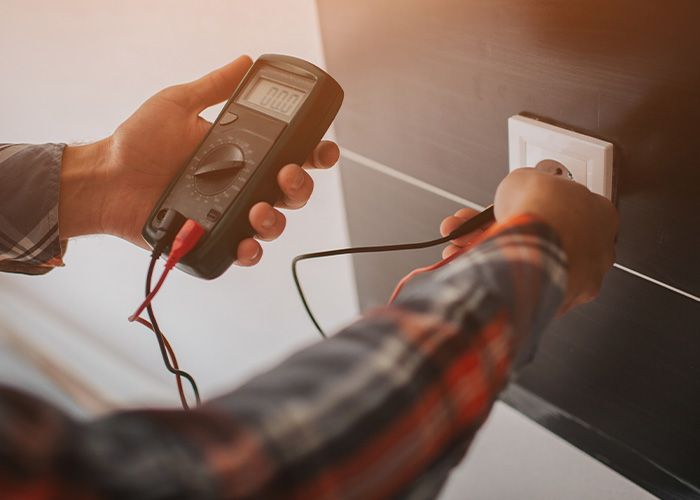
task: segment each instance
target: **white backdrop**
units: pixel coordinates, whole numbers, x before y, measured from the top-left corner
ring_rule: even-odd
[[[255,57],[264,52],[290,53],[324,65],[314,0],[147,1],[41,0],[3,0],[0,18],[0,111],[0,142],[85,142],[106,136],[147,97],[164,86],[193,79],[245,52]],[[42,277],[0,275],[0,379],[22,387],[41,388],[56,401],[69,406],[68,399],[36,381],[38,376],[17,360],[19,351],[58,363],[62,371],[94,389],[109,406],[127,406],[142,403],[177,404],[173,379],[164,371],[153,336],[141,326],[128,324],[126,319],[140,300],[148,253],[111,237],[90,237],[71,242],[65,267]],[[212,396],[234,385],[298,347],[316,339],[295,294],[288,265],[295,253],[347,244],[347,238],[338,172],[317,172],[315,196],[304,210],[290,214],[286,234],[277,242],[265,245],[263,263],[252,269],[233,269],[219,279],[208,283],[175,272],[156,302],[162,325],[176,349],[181,365],[196,375],[205,396]],[[466,460],[455,473],[442,499],[643,499],[650,495],[506,406],[498,404]],[[303,281],[324,326],[338,326],[353,316],[357,309],[351,264],[348,258],[303,265]],[[218,110],[210,110],[206,117],[213,118]]]

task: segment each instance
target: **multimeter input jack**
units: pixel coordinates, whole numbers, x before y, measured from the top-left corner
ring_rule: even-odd
[[[161,209],[153,219],[152,224],[153,230],[153,253],[159,256],[169,247],[177,234],[184,224],[186,220],[185,216],[176,210],[172,209]]]

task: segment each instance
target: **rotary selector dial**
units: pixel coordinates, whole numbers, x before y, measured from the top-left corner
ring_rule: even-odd
[[[239,172],[245,165],[245,157],[241,148],[234,144],[225,144],[216,147],[204,156],[194,172],[195,188],[202,195],[209,196],[217,194],[223,191],[232,184]]]

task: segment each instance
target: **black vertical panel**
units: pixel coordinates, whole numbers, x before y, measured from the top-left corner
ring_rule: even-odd
[[[524,112],[615,143],[622,226],[618,251],[618,262],[700,296],[700,88],[700,3],[693,0],[648,1],[628,0],[432,0],[362,0],[358,1],[318,0],[328,67],[346,90],[346,100],[336,127],[344,146],[480,204],[489,204],[498,183],[507,172],[507,117]]]
[[[341,146],[481,205],[491,202],[497,184],[507,172],[507,117],[527,113],[614,143],[622,225],[618,249],[618,263],[696,295],[700,295],[700,139],[700,1],[676,0],[666,2],[557,0],[374,0],[318,0],[327,65],[346,91],[346,101],[336,123]],[[622,271],[614,269],[607,278],[600,299],[554,323],[545,336],[539,356],[504,396],[505,400],[597,458],[664,498],[700,497],[700,319],[700,303]],[[343,178],[352,243],[358,244],[418,240],[436,236],[439,220],[459,206],[449,200],[346,160]],[[439,250],[359,257],[355,261],[361,305],[368,307],[384,301],[400,276],[439,257]]]

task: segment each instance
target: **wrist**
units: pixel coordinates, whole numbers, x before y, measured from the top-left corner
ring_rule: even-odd
[[[106,143],[102,140],[91,144],[68,146],[64,149],[61,166],[59,200],[59,236],[63,240],[82,235],[99,234],[103,232],[103,215],[105,200],[105,190],[108,184],[106,177],[105,158]]]

